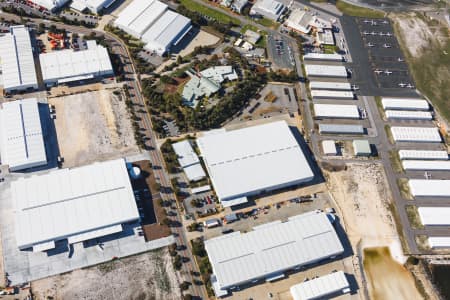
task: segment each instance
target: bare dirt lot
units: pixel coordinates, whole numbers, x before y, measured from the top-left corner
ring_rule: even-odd
[[[121,94],[116,95],[110,90],[102,90],[98,91],[60,97],[50,98],[49,103],[55,106],[56,116],[55,124],[58,138],[58,142],[61,154],[64,158],[64,167],[71,167],[84,164],[91,163],[95,161],[115,158],[136,153],[139,151],[134,138],[134,134],[125,104]]]
[[[111,299],[118,300],[122,299],[127,300],[156,300],[160,299],[169,300],[177,300],[181,298],[178,286],[179,280],[176,275],[172,266],[171,259],[167,247],[159,250],[145,253],[140,255],[113,261],[93,267],[87,269],[77,270],[70,273],[36,281],[32,283],[32,290],[36,300],[53,299],[57,300],[59,299],[70,300],[75,299],[94,300]]]
[[[392,259],[389,248],[385,247],[381,247],[377,248],[366,248],[364,254],[364,265],[368,279],[369,284],[371,288],[370,291],[371,299],[376,300],[397,300],[422,299],[422,296],[416,291],[414,280],[411,274],[401,265]]]

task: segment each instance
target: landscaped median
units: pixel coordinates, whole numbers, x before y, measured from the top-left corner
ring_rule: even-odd
[[[407,205],[405,208],[411,228],[416,229],[423,229],[424,227],[420,219],[417,208],[415,205]]]
[[[242,23],[237,19],[232,17],[226,14],[213,9],[192,0],[180,0],[180,3],[184,6],[189,10],[200,14],[206,17],[209,17],[214,19],[221,23],[231,23],[234,25],[238,26]]]

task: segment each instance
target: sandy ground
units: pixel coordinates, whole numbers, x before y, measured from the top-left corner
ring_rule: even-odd
[[[415,287],[414,279],[407,269],[392,259],[389,249],[385,247],[383,248],[370,248],[366,253],[364,261],[365,271],[368,276],[368,282],[371,287],[370,292],[371,299],[376,300],[399,300],[422,299]]]
[[[385,176],[384,171],[380,165],[373,163],[366,163],[364,164],[347,164],[347,170],[338,172],[333,172],[327,174],[330,191],[336,202],[343,216],[343,220],[347,234],[352,245],[354,248],[361,241],[362,247],[386,246],[399,242],[392,216],[387,208],[391,197]],[[395,253],[397,258],[401,259],[397,253]]]
[[[401,31],[403,38],[405,42],[411,55],[415,57],[420,57],[422,54],[422,49],[427,48],[429,45],[430,41],[437,41],[444,44],[446,38],[437,30],[437,31],[432,30],[423,20],[415,16],[414,13],[408,14],[402,13],[404,14],[397,14],[391,16]]]
[[[55,105],[56,115],[56,128],[60,152],[64,159],[64,167],[70,167],[95,162],[93,161],[111,159],[131,154],[137,153],[139,150],[134,139],[134,134],[125,104],[121,96],[116,96],[109,90],[102,90],[91,92],[49,99],[50,104]]]
[[[127,300],[156,300],[160,299],[169,300],[177,300],[181,298],[179,287],[179,280],[172,266],[171,259],[167,248],[107,263],[91,268],[73,271],[69,273],[48,278],[36,281],[32,283],[32,290],[36,300],[51,299],[59,299],[70,300],[74,299],[93,300],[111,299],[118,300],[122,299]]]

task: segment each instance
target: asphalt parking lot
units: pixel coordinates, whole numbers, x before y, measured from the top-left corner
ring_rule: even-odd
[[[293,55],[294,55],[292,48],[289,44],[289,42],[281,36],[268,35],[267,41],[267,45],[268,53],[274,65],[274,69],[291,69],[294,67],[295,63]]]
[[[354,61],[346,66],[352,70],[352,74],[351,83],[359,86],[361,94],[366,95],[395,96],[407,97],[416,95],[414,87],[414,83],[409,73],[408,68],[398,42],[391,25],[388,19],[368,19],[343,16],[341,22],[346,34],[348,45]]]

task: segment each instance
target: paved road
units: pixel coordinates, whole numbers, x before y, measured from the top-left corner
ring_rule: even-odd
[[[131,100],[135,106],[147,107],[141,92],[141,87],[136,75],[135,68],[124,44],[115,36],[107,32],[103,32],[82,27],[67,25],[62,23],[50,22],[59,28],[69,31],[87,35],[94,31],[98,36],[104,35],[106,40],[112,47],[112,51],[116,53],[121,57],[125,73],[125,80],[130,92]],[[156,166],[164,166],[162,155],[158,149],[156,143],[156,137],[152,129],[151,119],[147,109],[145,112],[136,112],[137,116],[141,118],[139,122],[140,127],[145,129],[145,134],[146,140],[145,145],[151,157],[152,164]],[[199,272],[197,267],[193,260],[193,256],[189,246],[190,244],[186,237],[182,227],[171,227],[172,231],[176,237],[177,245],[187,245],[184,250],[178,251],[181,256],[189,258],[189,262],[183,264],[182,271],[187,281],[193,282],[193,277],[190,271]],[[161,186],[170,188],[160,194],[164,200],[174,201],[175,196],[171,191],[171,184],[168,176],[164,168],[154,169],[155,177],[159,178]],[[207,299],[206,289],[202,286],[192,285],[190,288],[190,293],[203,299]],[[8,21],[13,20],[20,23],[20,18],[12,14],[2,13],[2,17]],[[179,224],[183,224],[179,212],[177,215],[170,218]],[[31,19],[30,23],[36,25],[43,21],[38,19]]]

